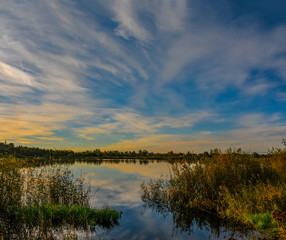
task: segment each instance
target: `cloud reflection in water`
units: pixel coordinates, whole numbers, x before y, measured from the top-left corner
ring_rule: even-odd
[[[95,195],[93,202],[96,206],[107,204],[111,206],[125,206],[134,207],[142,204],[140,193],[140,185],[143,181],[147,181],[151,178],[156,178],[169,173],[169,163],[162,163],[158,166],[156,162],[146,164],[122,163],[118,164],[103,162],[103,164],[97,165],[82,163],[77,163],[73,168],[76,175],[83,174],[89,182]]]
[[[102,206],[107,204],[112,207],[120,209],[123,213],[119,226],[107,232],[105,230],[99,229],[92,237],[92,239],[139,239],[143,240],[152,239],[193,239],[197,240],[212,239],[225,239],[225,237],[233,235],[232,230],[222,223],[210,216],[199,216],[194,213],[179,215],[169,212],[162,214],[155,209],[149,208],[145,208],[141,199],[140,186],[143,181],[147,181],[160,177],[161,175],[165,176],[169,174],[169,164],[165,162],[161,162],[151,161],[147,163],[136,161],[121,161],[103,161],[92,164],[78,162],[72,166],[75,176],[84,175],[89,182],[95,195],[92,204],[95,206]],[[185,221],[190,216],[191,221]],[[183,221],[176,221],[178,219]]]

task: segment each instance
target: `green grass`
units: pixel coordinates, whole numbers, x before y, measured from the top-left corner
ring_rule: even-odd
[[[271,215],[275,210],[280,211],[282,215],[286,213],[286,150],[272,150],[267,156],[259,158],[247,153],[240,153],[229,151],[224,154],[220,153],[210,157],[206,157],[197,162],[183,162],[175,164],[172,167],[169,178],[153,180],[147,184],[142,184],[142,200],[148,205],[154,207],[165,208],[174,214],[174,209],[197,209],[215,214],[221,218],[242,223],[246,226],[253,227],[262,234],[266,231],[271,238],[279,236],[279,239],[285,239],[286,235],[284,230],[285,222],[282,218],[279,220]]]
[[[276,228],[276,223],[274,219],[272,217],[272,213],[270,212],[264,212],[266,213],[262,213],[248,214],[250,215],[246,214],[244,217],[245,219],[249,219],[251,223],[253,223],[256,228],[257,229],[262,232],[265,231],[269,231],[275,228]]]
[[[86,186],[83,177],[75,178],[67,167],[59,166],[44,166],[37,168],[13,157],[8,159],[0,159],[0,239],[58,239],[70,238],[60,233],[76,230],[82,230],[87,231],[94,230],[97,225],[107,228],[110,228],[116,225],[121,215],[121,212],[107,207],[100,209],[95,209],[90,206],[90,201],[91,195],[90,188]],[[73,235],[73,239],[77,237]]]
[[[95,209],[85,206],[74,205],[70,206],[62,205],[42,205],[38,206],[34,205],[35,206],[26,206],[23,208],[24,216],[24,220],[25,224],[30,225],[34,225],[34,223],[39,223],[46,226],[51,223],[53,227],[54,226],[59,226],[65,223],[71,224],[76,227],[84,227],[100,225],[106,227],[110,227],[118,223],[118,219],[120,218],[121,212],[109,208]]]

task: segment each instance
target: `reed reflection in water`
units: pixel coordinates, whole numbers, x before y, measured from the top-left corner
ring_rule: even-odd
[[[163,161],[147,161],[111,160],[102,161],[93,163],[83,162],[76,162],[72,167],[75,176],[84,175],[90,183],[94,194],[92,202],[93,206],[101,206],[105,204],[120,209],[123,213],[119,226],[108,232],[99,230],[94,236],[94,239],[102,238],[105,239],[195,239],[199,240],[208,239],[226,239],[231,236],[235,236],[239,240],[239,232],[235,231],[235,226],[225,221],[218,219],[215,215],[204,212],[186,212],[185,209],[180,209],[163,207],[155,203],[144,203],[141,198],[141,185],[143,181],[147,182],[151,179],[157,179],[163,176],[168,176],[171,164]]]

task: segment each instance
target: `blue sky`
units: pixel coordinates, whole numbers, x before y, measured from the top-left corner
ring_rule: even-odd
[[[118,150],[122,151],[144,149],[156,152],[177,151],[190,151],[199,152],[216,148],[240,147],[246,151],[266,152],[271,147],[282,147],[281,140],[286,137],[286,2],[282,0],[269,1],[265,0],[240,1],[210,0],[98,0],[56,1],[32,0],[22,1],[13,0],[0,2],[0,139],[23,145],[81,150],[86,149]]]

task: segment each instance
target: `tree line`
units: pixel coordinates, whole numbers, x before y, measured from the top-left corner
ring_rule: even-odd
[[[195,153],[191,152],[183,153],[181,152],[177,153],[170,151],[167,153],[158,153],[148,152],[147,150],[131,151],[119,152],[121,151],[102,151],[99,149],[77,152],[70,150],[66,150],[48,149],[36,147],[17,146],[13,143],[0,142],[0,157],[7,157],[12,156],[18,158],[38,159],[45,160],[64,160],[68,159],[71,160],[82,159],[86,160],[103,159],[150,159],[150,160],[154,159],[175,161],[180,160],[201,160],[199,159],[214,157],[222,153],[220,149],[213,149],[208,152],[200,153]],[[235,154],[241,154],[241,149],[233,150],[235,149],[230,149],[226,150]],[[252,153],[253,156],[258,158],[264,156],[257,153]]]

